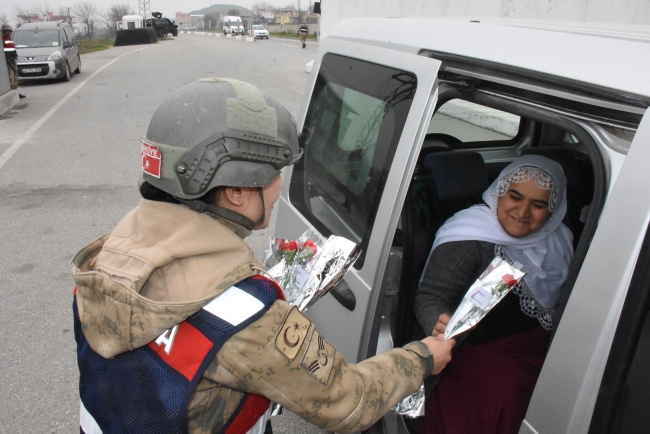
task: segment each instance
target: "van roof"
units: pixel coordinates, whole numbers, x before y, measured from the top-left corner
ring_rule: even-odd
[[[14,30],[16,31],[29,30],[42,29],[40,30],[52,29],[56,29],[68,24],[63,21],[40,21],[36,22],[24,23],[18,26]]]
[[[371,18],[345,19],[336,24],[328,36],[418,54],[424,50],[450,54],[542,73],[642,96],[650,96],[650,80],[647,75],[650,70],[650,26],[619,25],[521,20],[477,19],[472,23],[469,18]]]

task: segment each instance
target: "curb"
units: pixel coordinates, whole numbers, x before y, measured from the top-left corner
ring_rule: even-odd
[[[0,116],[5,114],[18,104],[20,100],[19,96],[19,92],[16,90],[10,90],[4,94],[0,95]]]

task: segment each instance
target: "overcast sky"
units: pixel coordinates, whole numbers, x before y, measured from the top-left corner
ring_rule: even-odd
[[[5,14],[9,17],[12,24],[15,22],[14,18],[16,6],[27,7],[31,5],[47,5],[54,14],[61,7],[72,7],[76,2],[92,1],[103,13],[111,4],[129,4],[132,9],[137,12],[138,8],[138,0],[0,0],[0,15]],[[233,4],[249,8],[261,0],[233,0],[232,2],[226,1],[196,0],[150,0],[150,3],[152,11],[159,11],[169,18],[174,20],[176,11],[188,12],[210,6],[213,4]],[[292,0],[277,0],[265,2],[280,6],[285,6],[295,2]],[[301,4],[302,9],[306,9],[309,3],[309,0],[304,0],[305,5]]]

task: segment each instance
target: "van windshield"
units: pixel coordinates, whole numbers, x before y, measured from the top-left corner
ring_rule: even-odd
[[[59,30],[19,30],[15,32],[14,31],[13,40],[17,48],[51,47],[56,47],[60,46],[59,34]]]

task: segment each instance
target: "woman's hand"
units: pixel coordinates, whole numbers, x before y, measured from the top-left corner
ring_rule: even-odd
[[[434,375],[439,374],[451,360],[451,351],[456,343],[455,339],[444,340],[444,336],[433,337],[431,336],[421,340],[429,347],[434,359],[434,369],[432,373]]]
[[[432,334],[433,337],[436,337],[440,335],[443,335],[445,330],[448,323],[451,318],[448,314],[443,313],[439,317],[438,321],[434,327]]]

